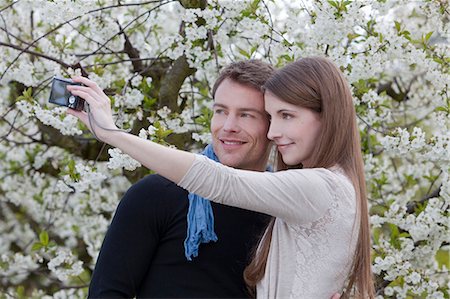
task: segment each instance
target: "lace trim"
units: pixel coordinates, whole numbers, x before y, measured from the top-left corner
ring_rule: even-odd
[[[330,208],[326,211],[325,215],[313,222],[309,226],[301,225],[288,225],[299,237],[296,238],[296,264],[294,282],[293,287],[291,291],[290,298],[301,298],[303,294],[311,294],[318,291],[315,283],[311,281],[312,277],[316,277],[321,273],[327,273],[329,265],[326,261],[330,254],[330,250],[334,248],[334,244],[330,243],[336,233],[339,233],[339,227],[335,225],[337,217],[341,214],[338,194],[344,194],[334,174],[331,179],[333,180],[335,193],[334,193]],[[324,261],[322,264],[320,261]]]

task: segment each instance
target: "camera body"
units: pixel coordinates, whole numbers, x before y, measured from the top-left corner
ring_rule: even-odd
[[[49,99],[49,102],[55,104],[62,106],[65,106],[72,109],[80,111],[84,109],[85,101],[81,98],[77,96],[71,94],[67,89],[67,85],[83,85],[80,83],[76,83],[69,79],[66,79],[54,77],[52,83],[51,91]]]

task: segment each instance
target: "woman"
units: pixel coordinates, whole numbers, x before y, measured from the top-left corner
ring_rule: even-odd
[[[109,99],[95,83],[79,76],[73,80],[87,85],[67,87],[72,93],[85,99],[91,108],[91,118],[87,113],[70,110],[69,113],[79,117],[102,140],[120,149],[145,165],[191,192],[220,203],[265,213],[274,217],[261,241],[254,259],[245,272],[246,280],[250,287],[256,287],[257,298],[327,298],[345,288],[344,297],[351,295],[360,298],[373,298],[374,294],[370,266],[370,244],[368,218],[362,158],[355,113],[348,84],[335,66],[326,59],[314,57],[301,59],[279,70],[265,85],[265,108],[271,119],[268,137],[276,144],[280,157],[276,173],[261,173],[234,169],[221,165],[202,156],[165,147],[123,132],[119,132],[112,119]],[[224,111],[219,107],[214,107],[214,114],[219,117]]]

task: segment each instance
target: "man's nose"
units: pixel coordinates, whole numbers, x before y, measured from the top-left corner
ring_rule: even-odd
[[[236,116],[230,115],[228,115],[225,121],[223,126],[223,130],[227,132],[239,132],[240,130],[239,122]]]

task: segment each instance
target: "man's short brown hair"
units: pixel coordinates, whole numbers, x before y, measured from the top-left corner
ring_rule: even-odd
[[[234,62],[225,67],[220,73],[219,76],[215,82],[212,91],[212,95],[214,99],[215,94],[220,84],[226,79],[231,79],[237,83],[253,87],[258,90],[261,90],[261,88],[270,77],[271,77],[275,70],[271,65],[260,60],[253,59],[249,60]]]

